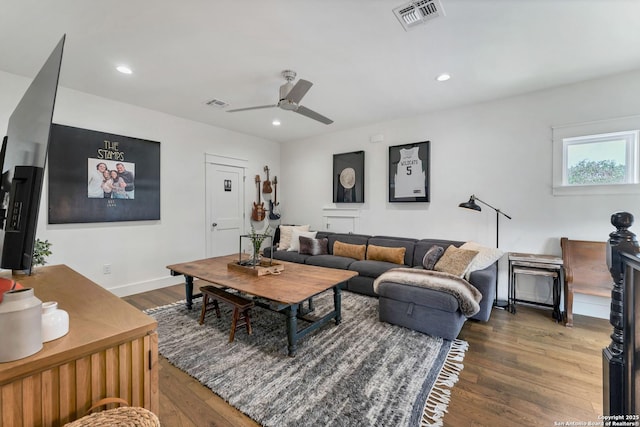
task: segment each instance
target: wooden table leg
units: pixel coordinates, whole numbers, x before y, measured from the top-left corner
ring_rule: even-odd
[[[185,286],[186,302],[186,306],[189,311],[192,307],[193,293],[193,278],[194,277],[185,275]]]
[[[340,285],[338,285],[333,287],[334,297],[334,308],[336,312],[335,321],[336,325],[339,325],[341,322],[341,290]]]
[[[298,304],[293,304],[286,309],[287,319],[287,326],[288,348],[288,355],[294,357],[297,350],[297,320]]]

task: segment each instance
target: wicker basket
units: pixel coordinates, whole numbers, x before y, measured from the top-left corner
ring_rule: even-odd
[[[139,407],[122,406],[98,412],[92,413],[70,423],[64,425],[64,427],[155,427],[160,427],[160,422],[156,415],[147,409]],[[117,403],[127,405],[128,403],[122,399],[116,398],[107,398],[99,401],[90,408],[88,412],[91,412],[100,406],[112,403]]]

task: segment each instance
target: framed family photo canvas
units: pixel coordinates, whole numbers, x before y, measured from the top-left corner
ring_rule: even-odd
[[[348,153],[336,154],[333,157],[333,203],[364,203],[364,151],[357,151]]]
[[[52,224],[155,220],[160,220],[160,142],[55,124],[51,131],[48,158],[48,222]]]
[[[430,184],[429,180],[430,172],[430,141],[421,142],[389,147],[389,202],[430,202]]]

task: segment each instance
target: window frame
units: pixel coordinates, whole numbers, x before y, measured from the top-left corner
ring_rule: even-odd
[[[553,161],[552,192],[554,196],[587,195],[640,194],[640,115],[627,117],[575,124],[556,126],[552,126]],[[567,150],[570,145],[577,143],[587,143],[604,142],[608,140],[620,140],[622,135],[626,142],[626,182],[613,184],[567,184],[568,171]],[[635,137],[635,142],[625,138]]]
[[[639,184],[640,180],[638,174],[638,148],[639,130],[631,130],[629,131],[622,131],[603,134],[589,135],[563,138],[563,156],[562,185],[567,187],[588,186],[623,185],[632,184]],[[568,161],[569,163],[568,151],[570,146],[593,144],[607,142],[618,141],[622,139],[625,143],[625,175],[624,182],[608,184],[572,184],[568,182],[569,172]]]

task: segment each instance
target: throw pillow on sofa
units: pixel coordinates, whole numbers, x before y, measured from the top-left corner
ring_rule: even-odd
[[[463,244],[460,248],[463,249],[474,250],[479,252],[477,256],[473,260],[466,272],[466,277],[467,279],[471,272],[485,269],[501,258],[504,254],[504,252],[497,248],[486,247],[471,241]]]
[[[458,248],[452,245],[450,245],[436,264],[434,270],[451,274],[459,277],[463,277],[467,269],[475,257],[478,253],[478,251]]]
[[[302,231],[309,231],[310,225],[292,226],[288,226],[283,225],[279,226],[280,232],[280,239],[277,250],[286,250],[290,247],[293,229],[296,229]]]
[[[389,262],[404,265],[404,260],[406,249],[405,247],[386,247],[373,245],[369,244],[367,248],[366,253],[366,260],[373,260]]]
[[[324,255],[328,254],[328,239],[326,238],[319,239],[300,236],[299,240],[300,244],[300,248],[299,253],[309,255]]]
[[[333,255],[337,256],[341,256],[351,258],[358,260],[364,260],[366,251],[366,245],[361,245],[349,244],[338,241],[335,241],[333,248]]]
[[[428,270],[433,270],[436,264],[441,257],[445,251],[443,247],[437,245],[433,245],[425,254],[422,261],[423,267]]]
[[[290,245],[287,251],[298,251],[299,253],[300,247],[300,238],[301,236],[309,238],[315,238],[318,231],[301,231],[297,229],[293,229],[292,231]]]

